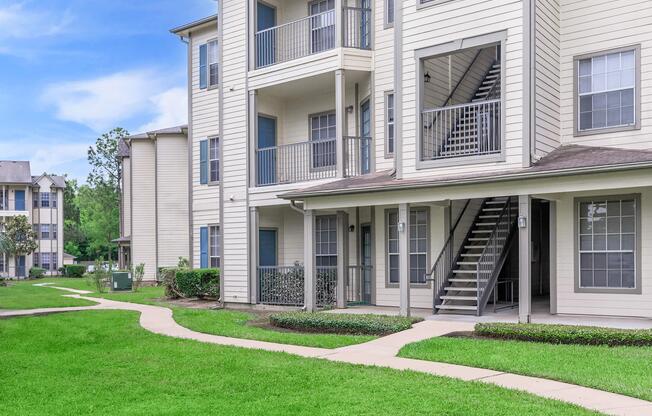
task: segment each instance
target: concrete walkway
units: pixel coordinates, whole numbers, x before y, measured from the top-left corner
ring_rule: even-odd
[[[322,359],[337,362],[385,367],[400,370],[409,370],[468,381],[475,381],[527,392],[542,397],[559,400],[611,415],[641,416],[652,415],[652,403],[642,400],[598,390],[555,381],[471,367],[395,357],[401,347],[407,344],[457,331],[473,330],[473,323],[458,322],[426,321],[415,324],[412,329],[361,344],[335,349],[314,348],[242,339],[199,333],[181,326],[174,321],[171,310],[165,307],[136,304],[82,296],[78,294],[66,296],[97,302],[97,305],[85,307],[34,309],[22,311],[0,311],[0,318],[86,310],[126,310],[140,312],[140,324],[144,329],[157,334],[220,345],[287,353],[305,357]],[[58,288],[77,293],[74,289]]]

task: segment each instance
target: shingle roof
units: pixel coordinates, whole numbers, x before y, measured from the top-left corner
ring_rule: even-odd
[[[0,183],[23,184],[31,184],[32,182],[30,167],[30,162],[26,161],[0,161]]]
[[[121,138],[118,142],[118,157],[124,158],[125,157],[130,157],[131,150],[126,140]]]
[[[361,192],[375,192],[390,190],[471,183],[512,180],[529,177],[557,175],[567,175],[580,171],[593,172],[640,167],[652,167],[652,150],[637,150],[602,147],[594,147],[575,145],[565,145],[554,150],[528,168],[505,171],[492,175],[483,174],[462,175],[443,177],[429,177],[413,179],[396,179],[393,171],[383,171],[375,174],[343,179],[278,195],[285,199],[299,199],[308,197],[329,195],[346,194]]]
[[[31,176],[32,180],[31,181],[34,186],[37,186],[40,179],[45,176],[51,179],[52,183],[53,183],[53,187],[61,188],[65,188],[66,187],[66,183],[65,182],[66,178],[62,176],[45,174],[45,173],[39,176]]]
[[[156,130],[150,131],[126,137],[127,140],[147,139],[153,136],[161,135],[178,134],[184,134],[188,127],[187,125],[181,125],[179,126],[172,127]]]
[[[218,15],[215,14],[187,24],[171,29],[170,32],[176,34],[180,34],[198,26],[213,22],[217,23],[217,19]]]

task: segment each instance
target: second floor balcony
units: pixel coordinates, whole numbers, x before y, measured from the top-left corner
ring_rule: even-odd
[[[27,214],[26,194],[26,190],[11,190],[7,188],[0,188],[0,217],[4,216],[25,215]]]
[[[370,0],[363,0],[352,6],[345,0],[319,0],[308,3],[308,16],[279,23],[279,16],[298,16],[297,7],[286,7],[280,10],[262,2],[257,2],[257,30],[255,34],[255,68],[259,69],[339,48],[371,49],[372,17]],[[302,7],[305,14],[305,2]]]

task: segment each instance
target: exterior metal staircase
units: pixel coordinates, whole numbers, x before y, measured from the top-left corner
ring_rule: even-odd
[[[435,312],[470,313],[481,315],[506,260],[512,238],[516,232],[517,208],[516,198],[510,197],[485,199],[462,241],[458,249],[455,242],[460,240],[460,223],[468,208],[468,201],[454,225],[441,253],[427,277],[429,281],[434,281],[434,302]]]
[[[443,141],[440,153],[442,157],[450,157],[463,156],[467,154],[473,154],[484,153],[492,148],[482,149],[486,146],[481,139],[489,137],[495,128],[491,126],[491,122],[498,122],[498,102],[501,92],[501,64],[495,60],[475,92],[470,104],[462,106],[456,113],[457,117],[451,123],[450,135]]]

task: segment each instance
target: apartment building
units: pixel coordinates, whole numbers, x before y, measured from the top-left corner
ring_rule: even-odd
[[[159,268],[177,266],[180,257],[188,258],[190,237],[189,226],[189,195],[187,126],[180,126],[134,135],[118,141],[118,155],[121,161],[122,170],[120,222],[120,237],[113,242],[118,244],[119,257],[118,266],[123,269],[140,264],[146,265],[144,279],[151,281],[156,280]]]
[[[65,183],[65,178],[60,176],[44,174],[40,176],[32,176],[29,161],[0,161],[0,233],[8,217],[23,216],[27,217],[37,236],[38,246],[37,250],[30,255],[15,257],[0,254],[0,276],[12,278],[22,278],[27,277],[30,267],[43,267],[48,275],[54,275],[58,273],[58,268],[64,264],[63,207]]]
[[[187,241],[193,267],[221,267],[223,302],[314,308],[365,304],[396,307],[405,315],[414,307],[432,309],[434,313],[483,314],[488,308],[517,304],[521,321],[529,321],[533,308],[552,313],[652,317],[652,72],[644,70],[652,64],[652,7],[641,1],[599,2],[584,0],[265,0],[221,0],[216,15],[171,30],[188,44],[189,115],[187,156],[188,202]],[[131,182],[141,174],[151,184],[145,200],[154,205],[152,169],[137,173],[132,162]],[[132,224],[153,223],[150,205],[142,221],[133,219],[142,206],[132,198]],[[132,258],[141,250],[154,259],[153,246],[136,248],[132,226]]]

